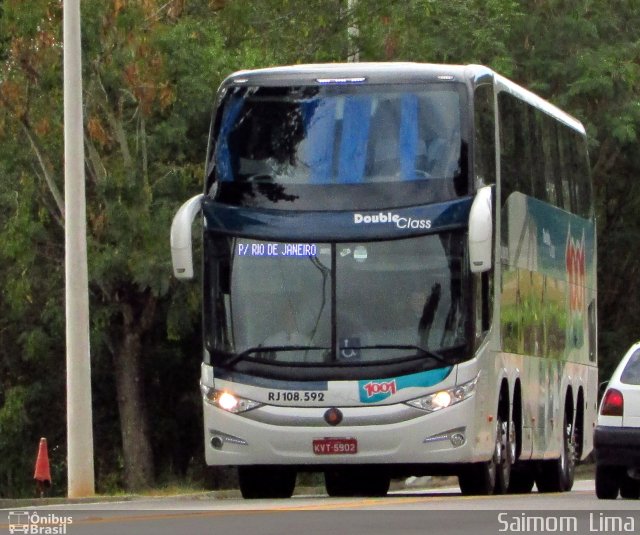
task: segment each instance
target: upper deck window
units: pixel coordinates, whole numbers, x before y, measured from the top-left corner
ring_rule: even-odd
[[[465,95],[462,84],[356,85],[282,87],[244,87],[230,89],[217,113],[213,153],[209,164],[210,180],[219,182],[221,201],[244,205],[269,205],[278,204],[277,208],[309,208],[340,209],[358,207],[400,206],[455,198],[468,193],[467,158],[463,114]],[[386,184],[396,184],[390,188],[380,188]]]

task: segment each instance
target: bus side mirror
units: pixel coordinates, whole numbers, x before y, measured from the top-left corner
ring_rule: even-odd
[[[179,279],[192,279],[194,275],[192,245],[192,234],[191,230],[194,219],[201,209],[203,194],[199,194],[186,201],[180,208],[174,217],[171,227],[170,238],[171,252],[174,275]]]
[[[469,248],[470,268],[472,273],[480,273],[485,272],[491,269],[493,252],[492,247],[493,226],[492,221],[492,189],[489,185],[480,189],[477,193],[471,207],[469,218]]]

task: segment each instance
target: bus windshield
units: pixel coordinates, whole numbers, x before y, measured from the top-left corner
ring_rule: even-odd
[[[451,199],[468,194],[467,159],[463,122],[465,94],[463,85],[454,83],[426,84],[297,86],[275,87],[236,87],[229,89],[219,108],[209,169],[210,181],[215,181],[220,201],[234,204],[268,206],[277,204],[277,208],[359,209],[379,206],[381,188],[390,183],[403,184],[391,190],[387,207]]]
[[[415,238],[378,242],[350,243],[289,243],[217,238],[219,248],[224,242],[230,257],[230,293],[221,292],[208,306],[216,308],[208,316],[222,316],[206,325],[209,350],[217,353],[219,363],[242,360],[294,365],[362,365],[407,360],[432,358],[434,367],[451,362],[451,357],[461,358],[461,346],[466,345],[469,308],[465,303],[464,232],[457,231]],[[219,272],[212,262],[210,269]]]

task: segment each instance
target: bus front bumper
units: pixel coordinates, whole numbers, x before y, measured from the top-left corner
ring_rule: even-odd
[[[243,414],[233,414],[204,402],[205,445],[207,465],[247,465],[264,464],[297,465],[360,464],[449,464],[489,460],[493,452],[495,432],[495,424],[478,425],[478,420],[474,418],[475,400],[471,398],[439,411],[428,413],[413,408],[413,417],[396,421],[390,415],[395,407],[406,412],[406,405],[342,408],[343,418],[340,424],[332,426],[326,423],[323,417],[328,408],[290,407],[265,406]],[[349,425],[355,421],[360,425]]]

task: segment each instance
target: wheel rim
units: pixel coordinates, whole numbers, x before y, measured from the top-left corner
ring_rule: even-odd
[[[516,438],[515,425],[513,419],[509,425],[509,446],[508,450],[509,454],[509,460],[512,464],[516,457]]]
[[[503,450],[502,429],[503,425],[502,422],[498,422],[495,446],[494,451],[493,461],[496,466],[500,465],[502,460],[503,454],[502,455]]]
[[[563,450],[560,460],[562,473],[566,475],[567,481],[571,476],[575,464],[575,442],[574,438],[573,427],[571,423],[566,423],[565,426]]]
[[[565,413],[563,432],[563,445],[558,467],[560,479],[559,480],[559,490],[566,491],[570,490],[573,484],[573,477],[576,461],[575,457],[576,453],[575,436],[573,423],[570,421]]]
[[[567,446],[568,466],[567,466],[569,473],[572,471],[575,466],[576,462],[576,438],[573,425],[569,424],[567,427],[567,433],[568,437]]]
[[[515,432],[513,422],[509,423],[500,419],[498,421],[498,430],[496,440],[496,452],[494,456],[494,461],[496,468],[500,470],[500,483],[503,488],[498,490],[506,491],[509,485],[512,461],[515,457]]]

